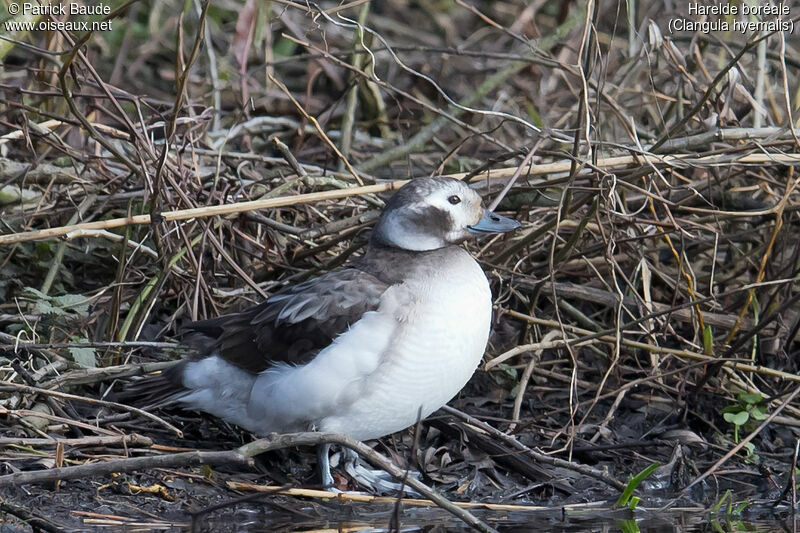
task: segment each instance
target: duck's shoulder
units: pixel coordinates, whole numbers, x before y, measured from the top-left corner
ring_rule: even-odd
[[[379,307],[382,295],[393,284],[373,274],[358,264],[341,268],[308,281],[282,289],[260,304],[240,312],[189,324],[187,342],[195,348],[200,357],[215,355],[249,372],[258,373],[277,363],[304,364],[360,319],[366,313]]]

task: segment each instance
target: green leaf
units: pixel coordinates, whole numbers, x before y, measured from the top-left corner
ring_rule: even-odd
[[[750,404],[757,404],[763,401],[763,397],[757,393],[740,393],[737,397],[737,399],[740,403],[749,405]]]
[[[636,520],[630,519],[628,520],[622,520],[618,522],[619,529],[623,533],[640,533],[640,529],[638,527]]]
[[[66,313],[60,307],[54,306],[47,300],[38,300],[34,303],[33,312],[36,313],[46,315],[54,315],[61,316]]]
[[[754,464],[758,464],[760,462],[760,458],[755,452],[755,445],[751,442],[746,442],[743,447],[747,451],[746,455],[745,459],[744,459],[746,463]]]
[[[741,426],[745,424],[749,420],[750,416],[747,411],[741,411],[737,413],[728,412],[723,414],[723,418],[728,422],[737,426]]]
[[[635,510],[637,506],[641,499],[637,496],[633,496],[628,503],[627,506],[630,510]]]
[[[497,365],[498,369],[509,376],[513,379],[516,380],[518,376],[517,370],[505,363],[501,363]]]
[[[81,366],[87,368],[94,368],[97,366],[96,361],[96,352],[94,348],[88,348],[70,347],[68,350],[74,361]]]
[[[297,46],[295,43],[288,39],[282,37],[277,40],[273,46],[273,52],[275,56],[280,57],[288,57],[292,55],[295,50]]]
[[[15,204],[20,202],[31,202],[36,200],[42,195],[39,192],[27,189],[23,189],[17,186],[7,185],[0,188],[0,205]]]
[[[88,314],[90,300],[86,296],[74,294],[65,294],[60,296],[54,297],[52,299],[53,304],[58,306],[66,310],[70,310],[81,315],[85,315]]]
[[[40,291],[32,287],[24,287],[22,291],[23,296],[29,297],[33,299],[34,298],[49,300],[51,298]]]
[[[639,484],[655,470],[661,464],[658,462],[654,462],[641,471],[636,476],[630,477],[628,483],[615,504],[615,507],[619,507],[626,506],[629,502],[633,493]]]
[[[709,325],[705,325],[703,331],[703,347],[705,355],[713,355],[714,351],[714,342],[712,329]]]
[[[711,506],[710,510],[711,514],[719,512],[723,505],[727,499],[732,497],[731,489],[728,489],[723,495],[715,504]]]
[[[755,420],[760,420],[758,421],[765,420],[769,415],[765,412],[763,407],[759,406],[755,406],[750,412],[750,416]]]
[[[535,125],[539,127],[543,127],[543,121],[539,113],[535,107],[530,101],[526,101],[525,104],[526,111],[528,115],[532,120]]]
[[[21,294],[34,302],[34,312],[42,314],[52,314],[61,316],[69,312],[76,313],[83,316],[88,315],[90,299],[85,296],[77,294],[66,294],[54,297],[47,295],[32,287],[25,287]]]

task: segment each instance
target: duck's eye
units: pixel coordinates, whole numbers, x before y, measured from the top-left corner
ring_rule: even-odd
[[[453,195],[448,198],[449,203],[453,204],[451,205],[456,205],[460,203],[461,202],[461,198],[457,195]]]

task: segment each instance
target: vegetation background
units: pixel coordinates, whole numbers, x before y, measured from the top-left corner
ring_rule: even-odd
[[[218,315],[259,301],[277,289],[336,267],[359,252],[387,194],[402,180],[441,173],[472,180],[488,202],[525,223],[518,233],[468,245],[487,271],[495,297],[495,325],[485,363],[453,405],[491,425],[492,439],[483,438],[451,412],[379,444],[377,449],[457,500],[564,502],[618,493],[629,475],[659,461],[649,495],[683,496],[705,504],[731,485],[740,498],[777,499],[794,471],[800,421],[798,190],[794,166],[800,159],[797,123],[800,4],[784,2],[789,15],[763,15],[730,15],[690,15],[684,2],[398,0],[306,3],[298,0],[109,1],[110,15],[54,17],[12,14],[11,1],[0,0],[0,241],[0,467],[11,513],[22,517],[27,496],[10,476],[45,467],[87,465],[99,458],[159,457],[188,448],[228,449],[250,438],[207,417],[179,412],[147,414],[114,400],[121,379],[161,368],[180,353],[175,338],[182,322]],[[179,518],[189,503],[227,497],[221,488],[210,497],[173,480],[214,478],[185,466],[179,473],[148,470],[125,482],[140,487],[161,485],[182,504],[149,495],[150,510]],[[89,520],[66,511],[94,505],[109,481],[101,476],[63,484],[61,521]],[[270,466],[273,479],[307,483],[309,453],[288,451]],[[94,23],[98,31],[41,31],[52,20]],[[32,489],[43,502],[56,500],[52,484]],[[142,519],[135,509],[110,506],[109,515]],[[117,483],[116,490],[136,503],[146,498]],[[757,22],[744,34],[722,27]]]

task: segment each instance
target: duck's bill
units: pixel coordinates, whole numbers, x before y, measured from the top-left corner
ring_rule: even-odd
[[[483,216],[476,224],[468,226],[469,231],[479,234],[505,233],[516,229],[521,226],[520,222],[515,220],[498,214],[489,210],[484,210]]]

